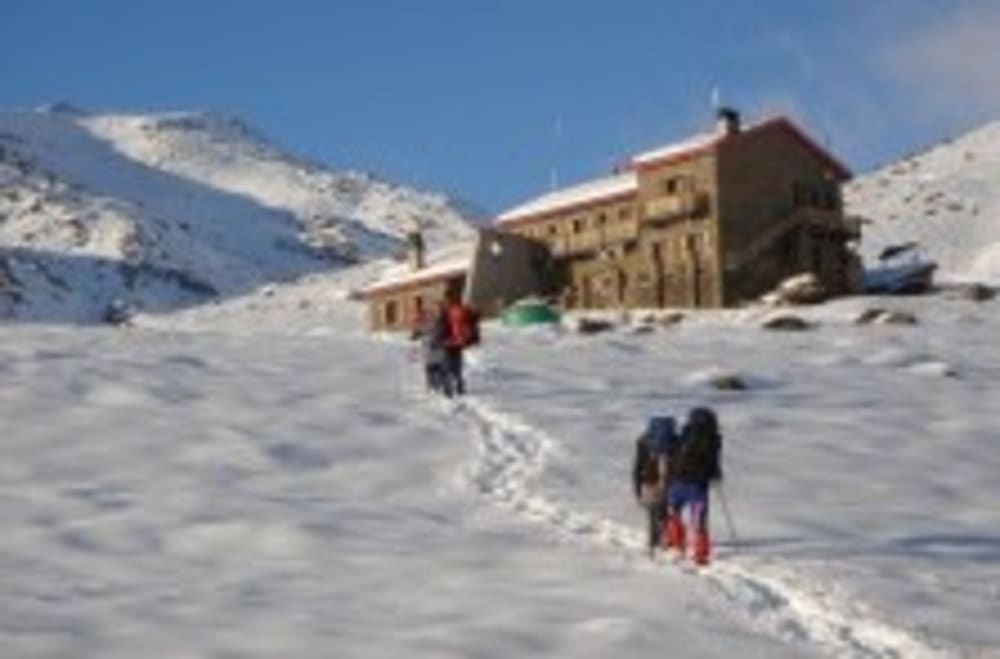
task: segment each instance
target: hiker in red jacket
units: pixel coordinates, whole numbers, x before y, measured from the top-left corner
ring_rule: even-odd
[[[465,387],[463,359],[463,351],[467,348],[478,344],[480,339],[479,332],[479,318],[477,313],[462,301],[458,293],[452,292],[448,297],[446,312],[448,327],[448,336],[446,342],[447,364],[447,374],[451,381],[451,389],[457,395],[464,395]]]

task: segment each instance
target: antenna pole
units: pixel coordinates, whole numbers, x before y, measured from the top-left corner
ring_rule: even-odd
[[[550,189],[554,190],[558,188],[558,164],[560,152],[560,145],[563,134],[563,125],[561,116],[557,116],[554,125],[554,149],[553,164],[550,173]]]
[[[722,108],[722,97],[721,92],[719,86],[712,86],[711,93],[711,105],[713,112],[718,111],[721,106]]]

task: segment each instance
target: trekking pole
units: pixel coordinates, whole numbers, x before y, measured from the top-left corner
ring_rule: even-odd
[[[729,508],[727,500],[725,496],[724,489],[720,481],[717,487],[720,501],[731,539],[735,547],[739,548],[741,545]]]

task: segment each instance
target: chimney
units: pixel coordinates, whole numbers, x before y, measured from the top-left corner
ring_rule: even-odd
[[[718,108],[716,112],[716,134],[720,137],[727,137],[735,135],[739,133],[741,129],[741,121],[739,112],[734,108],[722,106]]]
[[[411,271],[417,271],[425,267],[425,247],[423,237],[420,230],[415,230],[408,233],[406,238],[407,242],[407,255],[408,261]]]

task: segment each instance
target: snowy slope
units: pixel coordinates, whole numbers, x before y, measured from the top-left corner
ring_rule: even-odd
[[[1000,396],[1000,304],[935,297],[895,300],[857,298],[802,310],[819,328],[795,334],[760,330],[766,309],[689,314],[680,324],[638,332],[630,325],[598,336],[486,326],[483,345],[469,354],[470,398],[456,406],[425,396],[414,349],[399,337],[367,337],[357,322],[360,304],[311,304],[308,279],[224,304],[144,319],[136,329],[42,330],[24,326],[0,328],[0,416],[6,420],[0,458],[0,656],[31,657],[450,657],[985,657],[1000,656],[1000,523],[996,401]],[[702,402],[718,408],[725,437],[725,492],[737,536],[727,526],[718,497],[712,519],[719,561],[699,574],[643,556],[641,514],[630,497],[629,470],[634,438],[650,413],[681,413]],[[854,325],[861,310],[892,304],[917,315],[911,326]],[[744,391],[719,391],[709,383],[718,374],[738,375],[749,385]]]
[[[239,121],[201,112],[158,115],[92,115],[61,106],[38,111],[0,113],[0,315],[47,320],[94,320],[111,299],[122,298],[154,312],[248,291],[267,283],[338,269],[345,265],[397,255],[403,235],[416,223],[423,225],[431,246],[470,235],[466,212],[441,195],[388,184],[365,174],[332,172],[284,154]]]
[[[911,241],[919,242],[926,256],[939,262],[941,278],[1000,282],[1000,120],[923,153],[910,156],[856,180],[844,192],[849,212],[869,218],[873,222],[864,227],[863,248],[867,263],[874,264],[880,251],[886,246]]]

